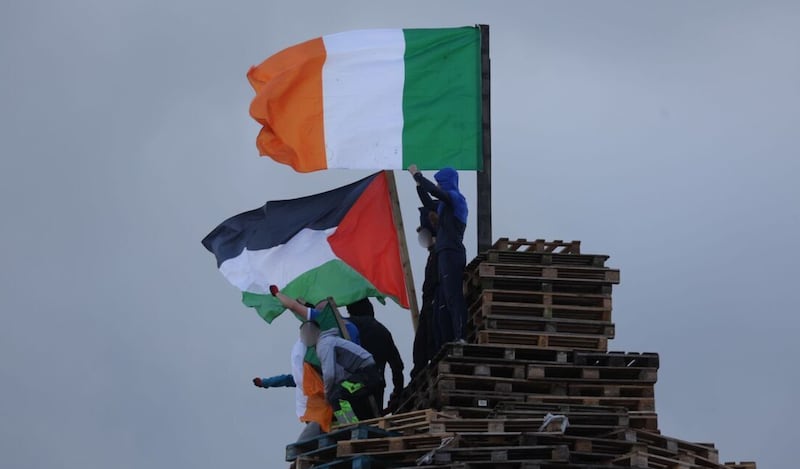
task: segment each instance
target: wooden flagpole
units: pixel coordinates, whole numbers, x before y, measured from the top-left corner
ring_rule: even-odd
[[[399,252],[405,279],[406,291],[408,298],[413,328],[416,331],[419,319],[419,312],[408,250],[397,191],[394,172],[390,170],[385,170],[390,199],[393,220],[399,243]]]
[[[482,253],[490,248],[493,242],[492,235],[491,158],[491,149],[490,76],[489,35],[489,25],[479,25],[481,41],[481,81],[482,103],[482,170],[477,172],[477,239],[478,253]]]

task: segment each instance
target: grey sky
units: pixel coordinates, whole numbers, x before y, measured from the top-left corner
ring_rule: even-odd
[[[286,372],[297,323],[286,315],[269,326],[239,303],[239,293],[225,281],[199,240],[222,219],[272,199],[304,195],[352,181],[366,173],[339,171],[301,175],[256,154],[257,125],[246,114],[252,93],[244,75],[249,67],[284,47],[323,34],[360,28],[453,26],[488,22],[492,29],[495,236],[582,239],[585,251],[608,253],[623,277],[613,301],[617,335],[611,349],[660,353],[663,361],[655,396],[663,433],[684,439],[716,442],[724,460],[756,459],[762,469],[788,467],[794,455],[800,372],[794,361],[800,322],[797,305],[800,225],[800,131],[800,5],[793,2],[524,2],[430,1],[382,2],[38,1],[4,1],[0,7],[0,209],[4,219],[0,249],[0,466],[12,468],[281,467],[284,445],[298,434],[291,389],[258,390],[249,381],[254,376]],[[393,331],[410,369],[411,327],[407,313],[391,306],[377,313]],[[397,174],[407,229],[411,234],[416,203],[411,178]],[[421,283],[423,252],[411,244],[417,284]],[[474,209],[474,176],[461,174],[465,191]],[[470,256],[475,254],[474,230],[467,243]]]

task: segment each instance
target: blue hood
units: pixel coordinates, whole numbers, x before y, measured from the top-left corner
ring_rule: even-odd
[[[465,197],[461,194],[458,188],[458,174],[456,170],[451,167],[445,167],[438,171],[434,176],[440,188],[450,196],[455,217],[462,223],[466,225],[467,221],[468,210]],[[441,216],[445,204],[441,202],[438,207],[438,212]]]
[[[445,167],[437,172],[434,176],[435,179],[439,185],[443,190],[448,192],[453,190],[458,191],[458,184],[459,180],[457,171],[450,167]]]

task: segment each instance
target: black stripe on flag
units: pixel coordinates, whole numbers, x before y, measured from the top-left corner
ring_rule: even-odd
[[[286,243],[299,232],[304,229],[323,230],[336,227],[365,190],[380,172],[353,183],[322,193],[291,200],[269,201],[262,207],[239,214],[224,221],[202,240],[202,245],[216,257],[218,267],[226,260],[240,255],[246,247],[250,251],[266,249]]]

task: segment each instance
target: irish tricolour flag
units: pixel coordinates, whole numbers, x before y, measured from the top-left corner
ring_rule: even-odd
[[[390,297],[406,309],[409,305],[400,255],[400,245],[392,214],[387,176],[382,171],[352,184],[323,193],[297,199],[267,202],[265,206],[232,217],[222,223],[203,239],[202,243],[216,258],[219,269],[228,280],[243,292],[243,303],[256,309],[261,317],[270,322],[284,310],[279,302],[269,294],[269,286],[275,284],[290,297],[300,297],[313,304],[330,296],[340,305],[345,305],[365,297]]]
[[[437,169],[447,166],[467,170],[481,169],[481,87],[480,30],[476,27],[441,29],[396,29],[352,31],[325,36],[293,46],[274,55],[248,72],[248,78],[256,93],[250,108],[250,115],[263,126],[257,138],[259,152],[302,172],[333,168],[360,169],[403,169],[413,162],[421,169]]]

